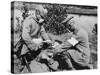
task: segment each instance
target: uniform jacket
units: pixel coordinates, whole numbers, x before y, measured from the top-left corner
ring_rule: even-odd
[[[22,36],[24,40],[30,49],[34,49],[39,46],[32,41],[32,40],[36,38],[41,38],[46,40],[49,39],[49,38],[46,32],[45,31],[44,27],[42,25],[41,28],[35,17],[30,16],[28,17],[24,20],[23,26],[22,35]]]

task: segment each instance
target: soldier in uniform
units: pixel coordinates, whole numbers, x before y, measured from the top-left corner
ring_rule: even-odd
[[[73,70],[78,69],[90,69],[89,63],[90,57],[90,53],[89,44],[88,35],[86,31],[82,28],[77,26],[74,24],[70,24],[68,28],[69,31],[67,36],[66,37],[67,39],[63,43],[56,46],[55,49],[56,47],[56,52],[58,52],[62,53],[63,58],[64,58],[66,63],[68,64],[68,68]],[[71,22],[70,20],[69,22]]]
[[[35,9],[33,10],[30,9],[28,12],[28,14],[29,16],[25,18],[24,22],[23,23],[22,37],[25,42],[30,50],[33,51],[37,51],[40,47],[42,42],[45,40],[45,42],[50,42],[49,38],[46,32],[45,31],[45,30],[41,23],[45,20],[42,18],[42,17],[47,14],[47,10],[43,8],[43,6],[42,5],[32,4],[32,9]],[[48,67],[46,65],[39,62],[35,60],[34,60],[32,61],[31,61],[30,65],[29,65],[32,73],[33,72],[45,72],[46,71],[47,72],[48,71]],[[29,51],[26,50],[22,50],[22,53],[20,54],[24,54]]]

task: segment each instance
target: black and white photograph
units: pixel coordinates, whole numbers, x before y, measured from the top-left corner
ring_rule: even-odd
[[[97,69],[98,67],[98,58],[97,60],[98,54],[98,46],[97,48],[98,42],[98,37],[97,39],[98,33],[98,11],[97,13],[98,8],[97,6],[83,5],[66,4],[50,3],[29,2],[19,1],[13,1],[15,2],[11,2],[11,73],[17,74],[32,73],[54,72],[72,71]]]

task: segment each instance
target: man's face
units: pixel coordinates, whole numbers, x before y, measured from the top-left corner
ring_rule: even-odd
[[[28,15],[32,15],[31,16],[35,14],[35,12],[31,10],[29,10],[28,13]]]
[[[37,9],[35,13],[37,19],[39,20],[40,18],[41,20],[41,16],[39,11]]]
[[[69,25],[70,24],[71,31],[72,30],[73,31],[77,28],[74,21],[72,21],[74,20],[70,21]]]
[[[44,21],[43,17],[41,16],[39,12],[36,13],[36,18],[38,19],[39,23],[43,23]]]

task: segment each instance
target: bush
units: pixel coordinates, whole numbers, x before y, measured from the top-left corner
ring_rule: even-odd
[[[66,27],[65,25],[61,23],[67,16],[67,14],[66,9],[68,9],[64,6],[57,4],[59,5],[45,5],[48,11],[48,13],[46,17],[45,18],[46,23],[45,24],[44,26],[47,32],[52,33],[56,35],[59,35],[67,32]]]

